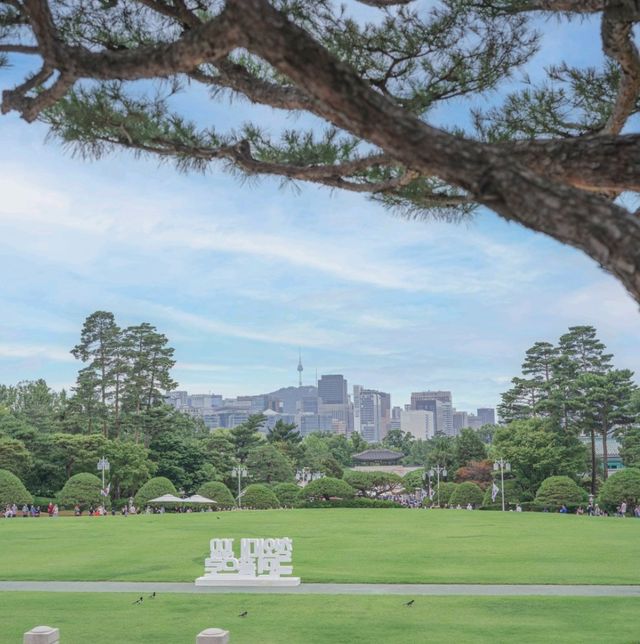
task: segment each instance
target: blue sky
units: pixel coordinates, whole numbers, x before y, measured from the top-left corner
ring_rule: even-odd
[[[122,326],[148,320],[169,337],[177,359],[175,377],[186,390],[230,395],[260,393],[297,382],[298,348],[302,351],[305,384],[312,384],[317,373],[344,373],[350,383],[391,391],[393,404],[404,405],[412,391],[430,388],[452,389],[459,410],[497,404],[511,377],[517,373],[525,350],[538,339],[554,340],[572,324],[594,324],[620,366],[636,370],[640,362],[637,306],[617,282],[580,253],[481,210],[473,223],[460,225],[403,221],[358,195],[338,193],[303,184],[282,188],[276,178],[242,183],[214,167],[206,176],[178,174],[172,167],[120,153],[92,163],[74,157],[54,142],[45,143],[45,129],[9,115],[0,119],[0,383],[43,377],[55,388],[72,386],[79,365],[70,354],[85,317],[96,309],[112,310]],[[546,24],[548,47],[529,70],[538,74],[541,65],[562,54],[582,63],[597,57],[597,27],[587,22],[567,28],[555,22]],[[183,109],[223,126],[247,120],[252,112],[242,103],[211,105],[202,92],[179,98]],[[293,127],[303,121],[261,108],[258,119],[270,128]],[[460,105],[437,114],[441,120],[458,121],[463,118]],[[11,83],[15,73],[0,72],[0,90]]]

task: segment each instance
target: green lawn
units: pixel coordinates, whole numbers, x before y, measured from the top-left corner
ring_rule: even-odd
[[[308,644],[329,642],[350,644],[383,642],[408,644],[429,642],[482,643],[573,642],[582,644],[608,642],[632,643],[640,641],[637,622],[640,600],[636,598],[474,597],[418,597],[411,609],[402,605],[409,598],[400,596],[202,595],[161,595],[138,606],[130,604],[136,597],[129,594],[5,593],[0,593],[0,601],[4,615],[1,641],[8,644],[22,642],[21,634],[39,623],[59,627],[63,644],[130,644],[156,642],[193,644],[196,634],[205,628],[216,626],[230,630],[232,644]],[[245,609],[249,613],[244,619],[238,616]]]
[[[101,580],[192,581],[201,574],[211,537],[291,536],[294,540],[294,571],[306,582],[475,583],[640,584],[640,521],[633,519],[593,518],[550,514],[448,511],[338,509],[237,512],[157,516],[58,518],[0,520],[0,580]]]

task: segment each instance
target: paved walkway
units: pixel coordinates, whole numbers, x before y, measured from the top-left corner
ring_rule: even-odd
[[[341,584],[309,583],[294,587],[197,587],[191,583],[116,582],[14,581],[0,581],[0,591],[90,592],[106,593],[113,592],[149,593],[195,593],[199,594],[216,593],[321,594],[391,595],[465,595],[488,596],[513,595],[540,596],[633,596],[640,597],[640,586],[620,585],[522,585],[438,584]]]

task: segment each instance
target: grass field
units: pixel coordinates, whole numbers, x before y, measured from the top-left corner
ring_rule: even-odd
[[[388,643],[413,644],[431,642],[457,643],[537,642],[541,641],[587,643],[613,642],[628,643],[640,641],[637,620],[640,602],[637,598],[471,597],[419,597],[411,609],[402,605],[408,597],[253,595],[161,595],[138,606],[131,604],[135,596],[120,594],[0,593],[3,616],[2,643],[21,643],[21,635],[38,623],[58,626],[63,644],[130,644],[156,642],[171,644],[192,644],[196,634],[205,628],[216,626],[229,630],[233,644]],[[237,616],[245,610],[249,613],[244,619]]]
[[[211,537],[291,536],[294,540],[294,572],[305,582],[456,583],[640,584],[640,521],[529,513],[338,509],[211,513],[161,516],[57,518],[0,520],[0,580],[83,580],[192,581],[201,574]]]

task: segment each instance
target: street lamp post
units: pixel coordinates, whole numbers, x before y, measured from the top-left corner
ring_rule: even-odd
[[[432,475],[430,471],[425,471],[422,476],[423,490],[426,490],[431,502],[431,483]]]
[[[237,466],[232,469],[232,475],[237,476],[238,482],[238,508],[242,510],[241,499],[241,477],[247,477],[248,473],[246,467],[242,466]]]
[[[505,469],[508,473],[511,471],[511,464],[504,459],[500,458],[494,462],[493,467],[494,471],[500,471],[501,477],[501,489],[502,509],[503,513],[505,510],[504,482],[504,473]]]
[[[110,470],[110,464],[107,458],[103,456],[98,462],[97,466],[97,470],[102,472],[102,489],[105,490],[105,471]]]
[[[429,477],[437,476],[437,504],[440,508],[440,495],[439,497],[440,492],[439,488],[440,484],[440,476],[442,475],[443,479],[447,477],[447,471],[445,466],[437,465],[430,469],[428,473]]]

